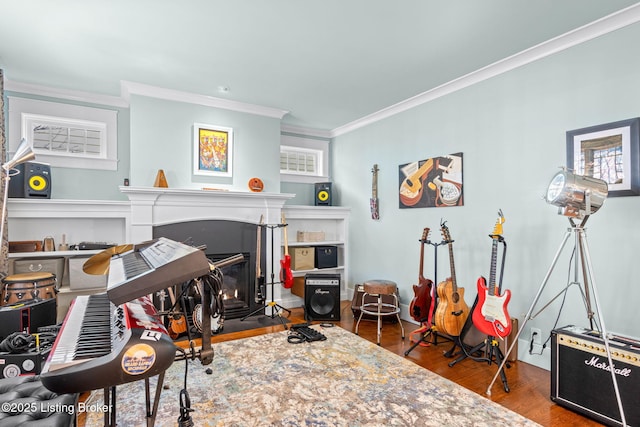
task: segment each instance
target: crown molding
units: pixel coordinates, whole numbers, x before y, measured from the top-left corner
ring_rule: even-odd
[[[331,131],[318,129],[308,128],[282,124],[281,127],[281,133],[285,133],[304,136],[314,137],[326,139],[331,139],[332,135]]]
[[[173,101],[182,102],[235,111],[256,115],[280,119],[289,112],[288,111],[275,108],[240,102],[198,94],[159,87],[128,81],[121,81],[121,97],[129,102],[131,94]]]
[[[508,57],[427,91],[344,125],[334,129],[330,132],[332,137],[339,136],[369,125],[478,83],[557,53],[640,21],[640,2],[609,15]]]
[[[120,97],[99,94],[75,90],[55,88],[39,85],[6,80],[5,83],[5,90],[9,91],[68,100],[79,102],[90,103],[121,108],[128,108],[128,102]]]

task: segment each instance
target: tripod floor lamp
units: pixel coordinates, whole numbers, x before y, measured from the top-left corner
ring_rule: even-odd
[[[589,217],[597,212],[603,204],[608,194],[608,186],[605,181],[587,176],[576,175],[569,171],[564,170],[555,174],[548,186],[545,196],[547,203],[558,207],[558,214],[568,217],[570,225],[565,234],[560,246],[542,283],[518,331],[486,392],[490,396],[491,389],[526,325],[527,321],[533,318],[532,314],[563,250],[570,237],[574,236],[574,250],[577,255],[573,283],[579,283],[578,260],[581,267],[584,295],[588,316],[592,329],[594,325],[594,313],[591,307],[591,295],[593,295],[597,315],[607,355],[609,366],[613,366],[608,336],[598,297],[585,230],[585,225]],[[617,402],[623,425],[626,425],[623,408],[614,370],[610,369]]]

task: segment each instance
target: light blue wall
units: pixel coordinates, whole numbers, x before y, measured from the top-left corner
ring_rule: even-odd
[[[117,111],[118,133],[117,137],[118,155],[118,164],[117,171],[110,171],[53,167],[51,169],[52,186],[51,197],[56,199],[103,200],[126,200],[125,196],[120,192],[118,187],[123,184],[125,178],[129,177],[130,163],[129,149],[130,143],[130,124],[129,109],[82,102],[77,102],[14,92],[5,91],[5,97],[11,96],[99,108]],[[8,122],[8,103],[5,98],[5,112],[6,122]],[[9,137],[8,126],[5,135]]]
[[[192,188],[213,187],[230,188],[240,191],[248,190],[247,184],[250,178],[257,177],[263,180],[266,192],[280,193],[279,167],[280,121],[276,119],[185,103],[162,100],[140,96],[133,96],[130,103],[131,115],[131,168],[130,177],[132,186],[153,186],[158,170],[163,169],[170,188]],[[193,123],[202,123],[233,128],[234,146],[233,178],[193,175]]]
[[[640,116],[640,57],[635,53],[640,35],[640,25],[634,25],[439,99],[337,138],[331,145],[334,180],[339,188],[338,203],[352,208],[350,231],[350,286],[369,278],[385,278],[397,281],[405,305],[414,297],[411,285],[417,282],[420,240],[424,226],[431,228],[430,240],[440,243],[440,220],[446,220],[451,232],[458,284],[465,289],[467,305],[472,306],[476,293],[476,280],[481,275],[488,276],[491,256],[491,233],[500,208],[505,213],[504,235],[508,245],[503,287],[514,292],[508,309],[512,317],[522,318],[533,301],[569,224],[567,218],[556,215],[556,209],[543,201],[542,196],[551,178],[565,162],[565,131]],[[640,197],[608,198],[603,208],[587,222],[588,242],[606,328],[621,333],[639,337],[640,311],[636,307],[640,298],[638,253],[640,249],[640,228],[638,222]],[[398,165],[455,152],[464,152],[464,207],[398,209]],[[570,324],[589,326],[578,286],[571,286],[562,311],[560,298],[528,325],[541,328],[547,336],[560,312],[559,326]],[[541,297],[539,308],[567,285],[569,258],[573,243],[571,239]],[[375,162],[379,165],[380,222],[371,220],[369,209],[371,167]],[[438,282],[450,275],[447,246],[441,246],[438,252]],[[434,277],[434,249],[428,246],[425,264],[427,277]]]

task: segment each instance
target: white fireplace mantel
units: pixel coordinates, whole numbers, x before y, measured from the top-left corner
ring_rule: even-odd
[[[129,198],[131,207],[130,228],[130,239],[135,242],[148,240],[153,237],[153,227],[180,222],[204,220],[228,220],[252,223],[259,223],[262,215],[265,224],[279,223],[283,206],[287,200],[293,198],[295,194],[267,193],[260,193],[214,190],[198,190],[145,187],[131,187],[121,186],[120,190]]]

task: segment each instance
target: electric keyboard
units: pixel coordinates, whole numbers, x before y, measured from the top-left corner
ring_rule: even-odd
[[[208,274],[210,270],[210,265],[203,250],[161,237],[149,243],[135,246],[133,250],[113,256],[110,261],[107,289],[107,295],[112,302],[117,305],[189,280]]]
[[[116,307],[105,293],[87,296],[78,296],[72,303],[40,376],[41,381],[48,389],[57,393],[76,393],[110,387],[150,377],[165,371],[175,361],[176,349],[159,318],[150,298],[146,296]]]

